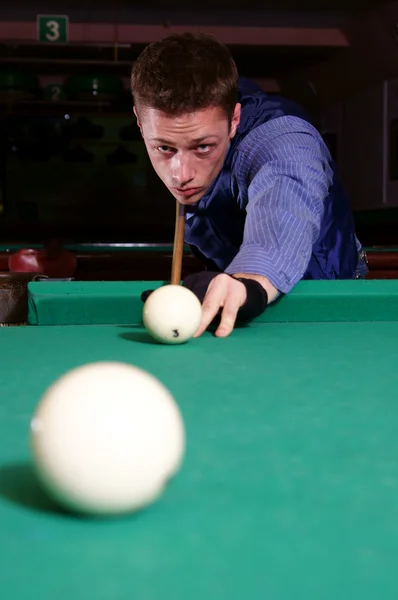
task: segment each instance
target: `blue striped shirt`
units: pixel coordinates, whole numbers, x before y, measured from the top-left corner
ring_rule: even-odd
[[[280,292],[287,293],[303,277],[311,257],[312,247],[319,235],[324,203],[333,181],[333,172],[330,166],[331,156],[319,132],[308,122],[294,116],[284,116],[267,122],[252,130],[242,141],[237,150],[236,169],[233,170],[233,178],[238,189],[241,207],[247,209],[243,243],[237,255],[225,271],[230,274],[241,273],[264,275]]]
[[[262,275],[268,279],[280,293],[287,293],[303,278],[350,278],[366,276],[367,269],[361,246],[355,235],[349,205],[335,172],[331,155],[321,135],[311,123],[297,115],[283,114],[277,101],[267,106],[267,101],[259,108],[254,102],[254,109],[248,104],[243,124],[238,136],[231,143],[221,172],[204,197],[187,213],[186,241],[200,252],[207,263],[229,274],[241,273]],[[273,117],[261,122],[268,110]],[[260,123],[254,124],[258,114]]]

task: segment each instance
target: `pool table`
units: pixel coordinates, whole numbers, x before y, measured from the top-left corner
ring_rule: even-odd
[[[12,600],[88,600],[152,600],[335,599],[396,600],[398,593],[398,281],[365,281],[303,282],[247,327],[237,328],[229,338],[217,339],[210,330],[200,338],[179,346],[155,344],[141,326],[141,294],[149,282],[30,282],[28,326],[0,328],[1,365],[0,440],[0,581],[2,597]],[[158,502],[137,514],[109,520],[82,518],[59,510],[40,489],[33,474],[28,444],[29,420],[41,395],[57,376],[78,365],[101,360],[125,361],[150,371],[170,389],[181,409],[187,433],[187,450],[183,466]]]

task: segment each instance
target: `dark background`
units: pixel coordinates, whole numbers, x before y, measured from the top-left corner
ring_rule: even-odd
[[[280,93],[298,101],[310,112],[339,164],[360,231],[370,244],[396,243],[395,214],[398,206],[396,133],[395,80],[398,70],[397,3],[370,0],[300,1],[283,0],[263,2],[248,0],[244,2],[205,1],[187,8],[186,2],[136,2],[126,0],[73,2],[37,2],[22,0],[17,5],[0,8],[0,241],[40,242],[55,237],[75,242],[173,241],[174,201],[153,172],[133,118],[131,97],[128,89],[131,66],[144,45],[151,41],[151,26],[156,25],[163,36],[177,27],[209,29],[220,26],[242,75],[255,79],[269,94]],[[66,43],[42,43],[35,39],[37,14],[69,15],[70,40]],[[99,91],[95,96],[91,87],[93,80],[101,81]],[[256,45],[251,43],[250,30],[258,33]],[[19,83],[18,89],[10,89],[10,81]],[[279,27],[276,40],[269,33]],[[380,215],[376,224],[374,212]]]

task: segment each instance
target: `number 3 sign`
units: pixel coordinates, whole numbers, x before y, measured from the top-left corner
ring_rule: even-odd
[[[39,42],[56,43],[68,42],[68,34],[69,20],[67,16],[61,15],[37,15],[37,38]]]

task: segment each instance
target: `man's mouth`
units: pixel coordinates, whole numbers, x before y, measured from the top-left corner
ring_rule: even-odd
[[[173,188],[174,191],[179,195],[185,197],[190,197],[200,192],[202,188],[197,187],[195,188]]]

